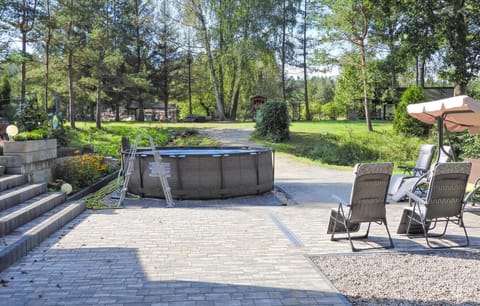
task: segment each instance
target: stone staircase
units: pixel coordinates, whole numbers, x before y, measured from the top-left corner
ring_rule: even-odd
[[[0,165],[0,272],[24,256],[31,250],[54,232],[77,216],[86,209],[84,201],[67,201],[66,193],[60,192],[48,192],[46,183],[29,183],[27,175],[23,174],[5,174],[5,167]]]

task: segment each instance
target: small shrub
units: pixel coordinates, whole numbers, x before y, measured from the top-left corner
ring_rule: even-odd
[[[57,164],[54,169],[55,175],[56,178],[72,184],[74,190],[78,190],[91,185],[103,177],[113,172],[115,169],[104,161],[102,156],[84,154],[71,157]]]
[[[48,115],[44,110],[40,110],[33,101],[28,101],[23,104],[18,110],[16,115],[17,123],[16,123],[20,131],[31,131],[41,129],[44,127],[45,123],[48,119]]]
[[[47,114],[42,110],[35,106],[33,101],[29,101],[24,104],[17,112],[15,116],[17,121],[16,122],[20,132],[15,138],[15,140],[36,140],[50,138],[50,139],[55,138],[60,146],[65,146],[69,143],[70,135],[63,125],[64,121],[61,113],[51,113]]]
[[[321,113],[323,117],[328,119],[335,120],[342,115],[343,111],[343,110],[342,106],[335,102],[329,102],[321,106]]]
[[[410,116],[407,112],[407,105],[425,101],[425,96],[422,88],[417,86],[412,86],[406,90],[402,96],[399,103],[395,109],[393,124],[393,128],[395,132],[399,134],[403,134],[409,136],[427,136],[429,132],[429,125],[426,124]]]
[[[448,144],[452,146],[453,148],[459,150],[455,152],[456,156],[461,156],[459,157],[465,158],[480,159],[480,136],[478,135],[469,134],[467,131],[462,133],[455,133],[453,137],[452,136],[453,133],[450,135]]]
[[[35,140],[41,140],[47,138],[48,132],[47,130],[43,129],[36,129],[34,130],[22,132],[15,136],[14,138],[16,141]]]
[[[290,139],[289,126],[289,121],[287,104],[283,102],[274,101],[270,101],[265,103],[257,113],[257,119],[255,128],[260,136],[270,140],[274,142],[281,142]]]

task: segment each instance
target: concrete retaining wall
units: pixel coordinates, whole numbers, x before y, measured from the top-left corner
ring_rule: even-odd
[[[5,165],[7,174],[26,174],[30,183],[50,182],[52,179],[52,170],[57,154],[57,143],[56,139],[45,139],[47,140],[14,141],[9,141],[4,143],[4,155],[0,157],[0,165]]]

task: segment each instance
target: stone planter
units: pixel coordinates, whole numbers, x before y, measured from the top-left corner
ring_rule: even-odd
[[[0,160],[0,164],[7,166],[7,173],[14,174],[24,174],[28,175],[28,179],[30,183],[49,182],[52,178],[52,169],[53,163],[57,156],[57,143],[56,139],[47,139],[43,140],[13,141],[8,141],[4,143],[3,156]]]

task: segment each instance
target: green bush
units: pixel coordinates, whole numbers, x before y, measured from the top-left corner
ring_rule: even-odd
[[[322,108],[321,104],[317,103],[312,103],[309,107],[310,117],[311,115],[312,120],[317,120],[321,118]],[[302,108],[302,117],[305,118],[306,118],[306,109],[304,105]]]
[[[45,139],[48,137],[48,131],[44,129],[36,129],[34,130],[22,132],[15,136],[14,139],[17,141],[36,140],[40,140]]]
[[[15,137],[15,140],[35,140],[48,138],[52,139],[53,138],[57,139],[57,143],[61,146],[67,146],[70,139],[70,135],[63,125],[64,121],[61,113],[51,113],[47,114],[44,110],[39,109],[37,105],[32,101],[28,101],[19,108],[15,116],[17,125],[21,133]]]
[[[446,140],[444,141],[446,145],[451,145],[455,150],[454,154],[462,159],[467,158],[480,159],[480,135],[475,135],[471,134],[467,131],[460,133],[449,133],[445,135]]]
[[[343,111],[343,110],[342,106],[335,102],[329,102],[321,106],[321,112],[323,117],[333,120],[335,120],[342,115]]]
[[[326,164],[346,166],[352,166],[359,162],[375,161],[379,158],[379,154],[375,150],[370,148],[365,144],[346,138],[329,135],[327,136],[320,136],[316,145],[309,151],[305,157],[315,160],[319,160]]]
[[[398,134],[403,134],[407,136],[427,136],[429,132],[429,125],[426,124],[410,116],[407,112],[407,105],[425,101],[425,95],[422,88],[417,86],[410,86],[404,93],[401,98],[399,103],[395,109],[393,124],[394,131]]]
[[[262,137],[270,140],[274,142],[280,142],[288,140],[290,138],[289,127],[289,121],[287,104],[283,102],[274,101],[270,101],[265,103],[257,113],[257,118],[255,127],[258,134]]]

